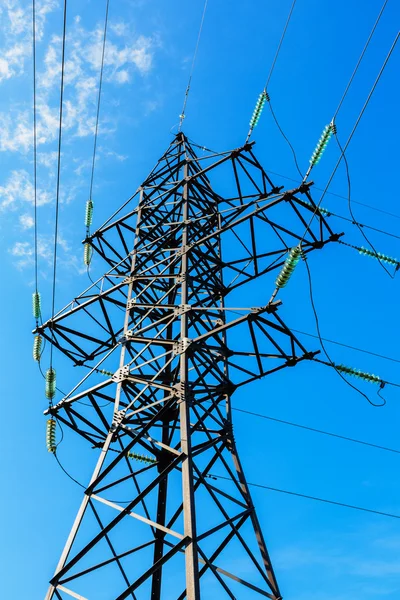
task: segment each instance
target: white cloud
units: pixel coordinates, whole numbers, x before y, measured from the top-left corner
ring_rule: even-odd
[[[83,258],[72,252],[69,244],[60,234],[58,237],[58,258],[59,274],[72,271],[77,274],[82,275],[86,273],[86,268],[83,264]],[[27,268],[32,268],[35,262],[34,245],[33,240],[29,241],[18,241],[9,249],[9,253],[12,257],[15,265],[19,270],[23,270]],[[44,276],[51,276],[54,254],[54,238],[50,235],[38,236],[38,262]]]
[[[19,219],[21,227],[26,230],[27,229],[33,228],[34,224],[34,220],[32,216],[28,214],[22,214]]]
[[[76,20],[67,36],[67,58],[65,66],[65,94],[63,122],[63,129],[80,138],[92,135],[94,131],[99,78],[102,50],[102,27],[87,31],[81,25],[80,20]],[[104,80],[115,84],[122,85],[129,83],[134,73],[145,76],[152,67],[154,49],[158,45],[155,38],[134,35],[125,24],[117,23],[113,28],[117,39],[107,41],[105,57]],[[46,49],[42,69],[38,69],[37,128],[37,147],[56,141],[58,135],[59,121],[59,96],[61,53],[61,37],[53,34]],[[33,141],[31,109],[27,110],[14,109],[0,115],[0,151],[19,151],[25,154],[31,150]],[[11,46],[0,60],[0,81],[23,71],[26,55],[31,53],[31,40],[28,45],[24,40]],[[12,25],[12,31],[21,30],[23,20],[18,8],[20,1],[8,0],[6,7],[14,6],[18,9]],[[100,136],[115,131],[115,126],[110,126],[104,111],[100,117],[99,132]],[[47,13],[55,6],[51,0],[44,0],[40,5],[42,24]]]
[[[4,209],[17,208],[18,205],[25,202],[32,203],[34,202],[34,189],[32,181],[28,173],[25,170],[21,169],[12,171],[5,185],[0,187],[0,208]],[[37,203],[39,207],[52,201],[52,197],[49,192],[42,189],[37,189]]]
[[[5,34],[6,47],[3,51],[3,56],[0,60],[0,82],[10,78],[24,73],[26,60],[31,59],[32,53],[32,15],[30,3],[21,4],[20,0],[1,0],[3,8],[2,13],[2,20],[3,30]],[[56,8],[57,4],[56,0],[42,0],[37,2],[36,11],[36,37],[38,43],[43,39],[44,30],[47,14]]]
[[[48,152],[39,152],[37,155],[37,160],[38,164],[50,169],[51,168],[56,168],[58,157],[58,152],[56,151],[50,151]]]
[[[112,150],[107,150],[104,154],[106,155],[104,156],[115,158],[117,161],[122,162],[123,162],[128,159],[128,156],[126,155],[122,155]]]
[[[0,81],[3,79],[7,79],[11,76],[11,72],[9,67],[9,63],[4,58],[0,58]]]
[[[115,77],[117,82],[122,84],[127,82],[130,80],[130,76],[128,71],[126,70],[121,70],[116,72]]]

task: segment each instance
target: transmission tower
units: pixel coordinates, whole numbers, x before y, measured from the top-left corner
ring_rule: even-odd
[[[197,157],[192,143],[180,131],[136,193],[109,220],[85,241],[85,257],[94,252],[108,264],[106,274],[36,330],[85,374],[69,394],[45,412],[80,436],[100,454],[45,599],[122,600],[126,598],[159,600],[266,597],[275,600],[282,598],[239,457],[232,428],[231,397],[236,388],[312,357],[280,317],[280,300],[270,298],[272,285],[264,306],[242,308],[225,304],[234,291],[283,266],[290,250],[301,242],[303,256],[337,239],[310,195],[310,181],[288,192],[274,185],[253,153],[253,142],[229,152],[217,153],[205,150]],[[313,213],[315,217],[303,240],[303,234]]]

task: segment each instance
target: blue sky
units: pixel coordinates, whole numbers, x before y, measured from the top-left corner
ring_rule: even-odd
[[[1,395],[3,418],[0,459],[3,484],[0,499],[1,542],[0,589],[9,600],[42,598],[78,507],[82,491],[67,479],[45,450],[43,411],[46,407],[42,380],[31,358],[33,268],[31,6],[23,0],[0,0],[0,243],[3,292],[0,299],[3,327]],[[94,194],[96,227],[134,191],[170,142],[180,112],[203,5],[202,1],[111,0]],[[288,600],[398,599],[400,594],[400,522],[253,488],[253,495],[284,597]],[[221,150],[242,145],[256,98],[263,87],[291,2],[210,0],[183,131],[198,143]],[[381,0],[353,1],[298,0],[269,89],[278,119],[294,145],[303,169],[325,124],[330,121],[381,5]],[[400,514],[399,456],[235,413],[236,438],[249,481]],[[67,29],[65,111],[62,154],[59,263],[56,307],[63,306],[88,285],[80,243],[84,235],[84,206],[88,196],[104,8],[104,1],[70,0]],[[387,406],[374,409],[331,370],[316,364],[305,364],[273,376],[237,393],[233,405],[399,449],[400,389],[386,387]],[[309,259],[322,332],[325,337],[398,358],[399,321],[398,316],[399,279],[390,280],[376,261],[333,243]],[[400,47],[395,50],[348,151],[354,200],[400,215],[397,180],[399,123],[398,119]],[[39,271],[44,315],[49,317],[56,164],[57,113],[62,18],[60,1],[38,0],[38,101]],[[399,27],[399,4],[391,0],[337,120],[340,140],[346,139]],[[266,169],[296,179],[297,175],[291,155],[266,109],[255,132],[255,153]],[[304,265],[300,266],[283,295],[282,317],[294,328],[315,333]],[[396,363],[328,344],[332,359],[377,374],[389,381],[400,382]],[[96,457],[87,450],[81,457],[71,438],[58,454],[67,468],[83,482],[89,478]],[[400,219],[354,204],[358,221],[398,235]],[[323,188],[339,154],[333,141],[311,179]],[[368,231],[377,250],[400,259],[400,239]],[[332,217],[329,224],[351,244],[366,245],[355,227]],[[346,200],[327,194],[322,205],[348,218]],[[251,305],[264,304],[272,290],[261,281],[252,292]],[[345,172],[342,166],[330,187],[334,193],[347,195]],[[303,338],[310,350],[318,349],[318,340]],[[362,390],[375,396],[376,388],[361,383]],[[102,264],[94,261],[94,274],[101,274]]]

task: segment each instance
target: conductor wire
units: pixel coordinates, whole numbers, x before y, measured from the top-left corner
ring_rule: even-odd
[[[283,31],[271,66],[264,89],[266,92],[271,78],[278,58],[286,33],[288,27],[292,16],[293,11],[295,7],[297,0],[293,0]]]
[[[38,241],[37,218],[37,119],[36,96],[36,1],[32,0],[32,20],[33,24],[32,29],[32,41],[33,63],[33,160],[34,182],[34,236],[35,274],[35,292],[38,293]]]
[[[372,29],[356,65],[347,85],[341,99],[335,112],[333,116],[332,121],[334,121],[339,112],[344,101],[350,88],[355,76],[362,61],[366,51],[374,34],[375,30],[386,7],[388,0],[385,0],[380,11]]]
[[[101,101],[102,87],[104,66],[105,50],[106,43],[107,31],[109,8],[109,0],[107,0],[106,5],[106,10],[104,30],[103,38],[101,63],[99,85],[98,94],[97,109],[95,129],[94,142],[93,154],[90,185],[89,199],[92,199],[92,195],[94,175],[96,155],[97,146],[98,130],[100,109]]]
[[[62,45],[61,72],[60,95],[59,124],[58,147],[57,183],[56,194],[55,224],[54,241],[53,275],[52,294],[52,308],[51,315],[53,316],[55,312],[56,276],[57,268],[57,256],[58,234],[59,212],[60,183],[61,161],[62,124],[63,110],[64,75],[65,65],[65,52],[66,30],[67,6],[67,0],[64,0],[63,32]],[[53,348],[55,341],[54,329],[51,327],[52,342],[50,345],[50,368],[48,372],[54,375],[53,364]],[[48,395],[50,408],[52,405],[52,396]]]
[[[307,226],[301,239],[303,241],[312,223],[325,196],[348,147],[355,133],[363,115],[379,82],[382,75],[400,37],[400,32],[398,32],[380,70],[368,95],[366,100],[359,114],[351,132],[342,150],[338,160],[324,189]]]
[[[178,128],[178,132],[180,132],[184,120],[186,115],[186,107],[189,94],[196,60],[204,22],[206,12],[208,3],[208,0],[205,0],[200,26],[197,39],[195,50],[192,61],[191,69],[187,86],[185,93],[183,106],[182,111],[180,115],[180,120]]]

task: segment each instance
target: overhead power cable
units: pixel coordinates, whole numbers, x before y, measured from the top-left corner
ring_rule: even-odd
[[[384,2],[370,33],[351,76],[340,100],[338,106],[330,123],[325,128],[320,138],[316,148],[310,160],[310,165],[304,178],[304,182],[307,179],[314,166],[316,166],[320,160],[332,135],[336,133],[336,128],[335,119],[338,114],[358,70],[378,24],[387,4],[388,0],[384,0]]]
[[[366,394],[356,386],[354,385],[345,377],[340,369],[332,360],[326,349],[320,330],[319,319],[314,300],[311,273],[306,256],[304,260],[306,268],[309,282],[309,288],[310,300],[315,319],[316,327],[319,340],[324,353],[327,358],[329,362],[325,363],[332,367],[345,383],[354,390],[358,392],[362,396],[374,407],[381,407],[386,404],[386,400],[381,396],[383,403],[378,404],[372,401],[367,394]]]
[[[103,37],[102,50],[102,54],[100,72],[98,93],[97,106],[94,140],[93,155],[92,164],[90,184],[89,199],[92,199],[92,195],[94,175],[96,154],[97,144],[98,130],[100,109],[101,103],[102,88],[104,65],[105,51],[106,43],[107,31],[109,8],[109,0],[106,0],[106,8],[104,30]]]
[[[32,55],[33,85],[33,178],[34,200],[34,275],[35,289],[32,295],[32,305],[33,315],[37,329],[41,320],[41,296],[38,289],[38,221],[37,198],[37,114],[36,91],[36,1],[32,0]],[[34,339],[33,348],[33,359],[39,362],[44,349],[43,340],[41,335],[37,334]]]
[[[33,0],[32,5],[32,41],[33,63],[33,163],[34,185],[34,237],[35,277],[35,293],[38,294],[38,239],[37,216],[37,120],[36,97],[36,2]]]
[[[350,88],[359,68],[361,63],[370,43],[375,32],[377,26],[389,0],[385,0],[383,4],[375,22],[368,38],[362,51],[355,67],[346,87],[335,112],[332,120],[334,121],[338,114],[340,110]]]
[[[352,201],[353,204],[357,204],[368,208],[375,211],[395,218],[400,219],[400,215],[393,213],[359,201],[353,200]],[[296,183],[299,184],[302,182],[297,179],[286,176],[271,170],[266,169],[266,172],[271,174]],[[348,200],[348,196],[329,191],[327,191],[327,194],[343,199],[347,201]],[[313,189],[315,189],[319,191],[323,191],[323,188],[313,185]],[[340,216],[335,214],[334,216]]]
[[[186,116],[186,107],[190,90],[194,69],[201,37],[203,28],[204,21],[208,3],[208,0],[205,0],[201,21],[194,53],[188,82],[185,93],[182,111],[180,115],[180,120],[178,128],[178,131],[180,131],[182,127],[183,122]]]
[[[89,197],[86,203],[85,219],[86,233],[86,241],[84,245],[84,262],[87,268],[87,273],[90,280],[92,282],[89,272],[92,255],[92,248],[88,241],[87,241],[90,235],[90,228],[92,223],[94,206],[93,199],[93,187],[96,158],[99,120],[102,92],[102,87],[104,67],[105,51],[106,44],[109,9],[109,0],[106,0],[106,6],[102,48],[102,53],[100,69],[97,105],[96,118],[94,136],[93,154],[91,172],[89,193]]]
[[[274,70],[281,48],[292,16],[297,0],[293,0],[286,22],[279,42],[272,64],[268,75],[264,89],[267,90]]]
[[[268,102],[271,113],[271,114],[279,131],[289,147],[292,153],[296,169],[299,174],[300,178],[303,180],[303,174],[300,168],[298,161],[296,152],[293,145],[292,144],[287,136],[282,129],[280,124],[276,116],[272,106],[272,105],[270,98]]]
[[[400,454],[400,450],[395,449],[377,444],[360,440],[339,434],[322,430],[308,426],[276,418],[235,407],[232,407],[232,410],[267,420],[313,432],[354,443],[393,453]]]
[[[276,52],[263,90],[258,99],[252,116],[250,120],[250,127],[246,139],[246,143],[248,142],[254,129],[258,122],[266,102],[269,104],[272,116],[281,134],[290,148],[293,155],[296,167],[301,177],[303,176],[299,167],[295,150],[288,138],[283,131],[272,108],[268,87],[285,37],[297,0],[293,0]]]
[[[321,203],[326,194],[333,179],[344,155],[356,131],[364,113],[368,105],[379,82],[389,60],[395,48],[400,35],[400,32],[398,32],[377,76],[364,104],[358,116],[347,140],[344,146],[340,156],[333,170],[316,207],[305,230],[300,243],[302,242],[309,229]]]
[[[346,173],[347,182],[348,188],[348,206],[349,212],[351,216],[352,221],[357,227],[359,231],[367,243],[372,249],[379,263],[382,268],[391,279],[394,279],[394,277],[386,267],[380,257],[380,253],[378,253],[374,246],[365,233],[363,229],[357,222],[354,215],[352,207],[351,190],[351,182],[348,161],[345,152],[340,143],[337,132],[335,136],[340,152],[343,157]]]
[[[247,482],[247,485],[271,491],[316,501],[354,510],[370,513],[394,519],[400,519],[400,515],[363,507],[332,500],[304,494],[297,492],[282,489],[251,482]],[[229,481],[232,481],[232,479],[219,475],[212,474],[211,477],[218,479]]]
[[[58,236],[60,188],[61,160],[62,129],[63,107],[64,82],[65,62],[66,23],[67,17],[67,0],[64,0],[63,19],[62,53],[61,62],[60,100],[59,115],[58,150],[57,173],[56,196],[55,217],[54,238],[53,274],[52,291],[52,309],[51,314],[54,315],[55,311],[56,280],[57,270],[57,258]],[[50,366],[46,373],[46,396],[49,401],[49,406],[52,406],[52,400],[55,394],[56,388],[56,375],[53,366],[53,343],[50,346]],[[54,331],[52,328],[52,334],[53,342],[55,343]]]
[[[309,495],[296,492],[290,490],[286,490],[253,482],[247,482],[247,486],[255,487],[266,490],[311,500],[332,505],[377,515],[395,519],[400,519],[400,515],[395,514],[350,504],[345,503],[329,499]],[[72,480],[75,484],[84,489],[86,489],[84,485],[74,478],[62,465],[56,453],[53,453],[59,466],[67,477]],[[223,480],[232,482],[232,479],[221,475],[211,474],[208,477],[215,480]],[[109,500],[118,504],[128,504],[131,500],[118,501],[116,500]]]
[[[400,363],[400,359],[398,359],[377,353],[356,347],[343,343],[323,337],[321,339],[325,342],[331,343],[337,345],[353,350],[363,353],[367,354],[387,360],[398,363]],[[319,336],[306,332],[298,330],[292,328],[291,331],[300,334],[317,339],[319,339]]]

